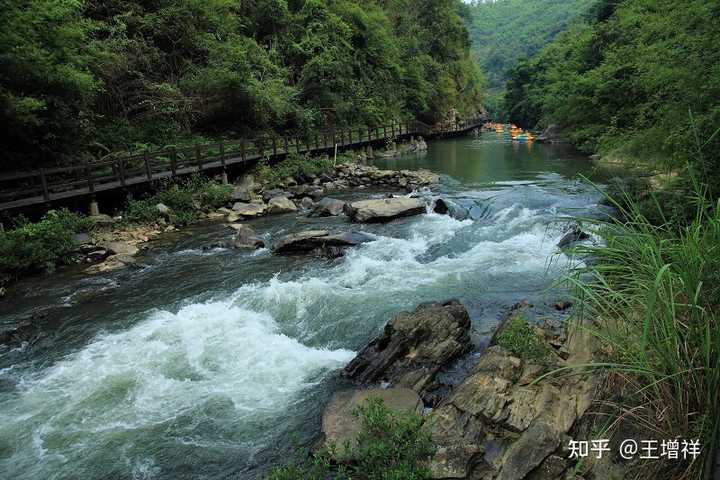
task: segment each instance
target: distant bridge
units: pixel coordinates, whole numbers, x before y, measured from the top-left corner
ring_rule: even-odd
[[[478,118],[459,122],[439,128],[433,128],[418,121],[408,123],[394,122],[378,127],[348,129],[331,132],[319,132],[314,135],[293,138],[272,136],[258,137],[252,140],[222,141],[216,143],[200,144],[184,148],[168,148],[124,156],[112,156],[106,159],[70,166],[0,174],[0,211],[37,205],[109,191],[199,172],[225,172],[228,167],[244,164],[250,164],[267,157],[271,162],[290,153],[317,154],[331,151],[335,148],[346,150],[411,136],[435,137],[463,133],[480,126],[486,119]]]

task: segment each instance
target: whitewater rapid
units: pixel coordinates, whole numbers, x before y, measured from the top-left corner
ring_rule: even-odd
[[[596,209],[597,196],[588,189],[552,173],[537,180],[461,186],[447,179],[445,186],[456,199],[480,205],[482,214],[466,221],[432,213],[383,225],[362,227],[376,238],[331,261],[276,258],[267,250],[243,254],[223,248],[207,249],[192,241],[150,257],[142,269],[126,276],[110,274],[69,287],[58,287],[58,300],[65,312],[78,312],[67,331],[84,331],[83,322],[96,322],[102,326],[89,337],[72,336],[72,347],[58,355],[34,359],[32,344],[13,352],[0,350],[0,358],[12,358],[12,365],[0,369],[0,477],[32,480],[76,478],[90,479],[253,478],[267,463],[282,460],[293,433],[315,430],[321,406],[334,387],[337,373],[392,315],[422,302],[460,298],[472,313],[474,339],[490,332],[502,309],[521,298],[541,298],[573,260],[558,251],[556,244],[566,226],[565,215]],[[308,227],[289,222],[266,234],[272,236]],[[122,299],[131,298],[140,303],[123,318]],[[112,321],[104,322],[97,312],[112,312]],[[218,230],[204,232],[205,238],[217,240]]]

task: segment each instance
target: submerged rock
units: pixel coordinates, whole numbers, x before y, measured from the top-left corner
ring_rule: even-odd
[[[360,232],[349,232],[331,235],[327,230],[312,230],[288,235],[280,239],[274,246],[274,252],[278,254],[288,254],[307,253],[319,248],[339,247],[339,248],[356,246],[366,242],[372,241],[376,237]]]
[[[357,201],[346,205],[346,212],[351,219],[355,222],[365,223],[374,222],[386,222],[397,218],[422,214],[426,212],[426,205],[422,199],[402,197],[391,198]]]
[[[469,210],[462,206],[454,202],[440,198],[436,200],[433,207],[433,212],[444,215],[448,215],[458,220],[465,220],[469,218],[470,214]]]
[[[582,231],[579,225],[575,224],[566,232],[560,240],[557,245],[558,247],[563,248],[568,246],[579,241],[585,240],[591,237],[590,235]]]
[[[422,395],[429,392],[434,386],[435,377],[442,368],[470,349],[470,318],[464,306],[458,300],[450,300],[443,303],[428,303],[419,305],[413,312],[402,312],[391,319],[385,327],[383,334],[372,341],[345,367],[346,376],[362,383],[388,382],[392,385],[410,388]]]

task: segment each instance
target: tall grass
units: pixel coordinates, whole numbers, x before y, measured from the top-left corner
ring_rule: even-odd
[[[601,245],[575,247],[575,253],[592,257],[592,264],[575,272],[570,281],[577,289],[579,300],[596,322],[596,334],[604,344],[611,361],[607,363],[626,388],[616,403],[616,426],[628,421],[637,431],[646,433],[649,439],[700,439],[703,453],[694,462],[656,461],[644,466],[639,478],[650,478],[652,468],[657,478],[711,479],[713,457],[718,448],[720,422],[720,205],[708,203],[702,187],[695,181],[695,196],[688,199],[688,207],[693,213],[691,221],[683,225],[667,222],[659,226],[653,224],[629,195],[613,204],[619,211],[618,220],[594,223],[594,229],[603,240]]]

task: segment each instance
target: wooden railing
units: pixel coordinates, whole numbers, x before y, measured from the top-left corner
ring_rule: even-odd
[[[0,175],[0,211],[95,193],[208,170],[223,171],[229,166],[282,156],[292,153],[310,153],[326,151],[336,148],[345,149],[410,135],[431,136],[465,131],[477,127],[484,119],[473,119],[452,124],[441,129],[435,129],[421,122],[393,122],[376,127],[367,127],[320,132],[300,137],[261,136],[254,138],[195,145],[190,147],[162,149],[121,156],[113,156],[100,160],[65,167],[49,168]]]

